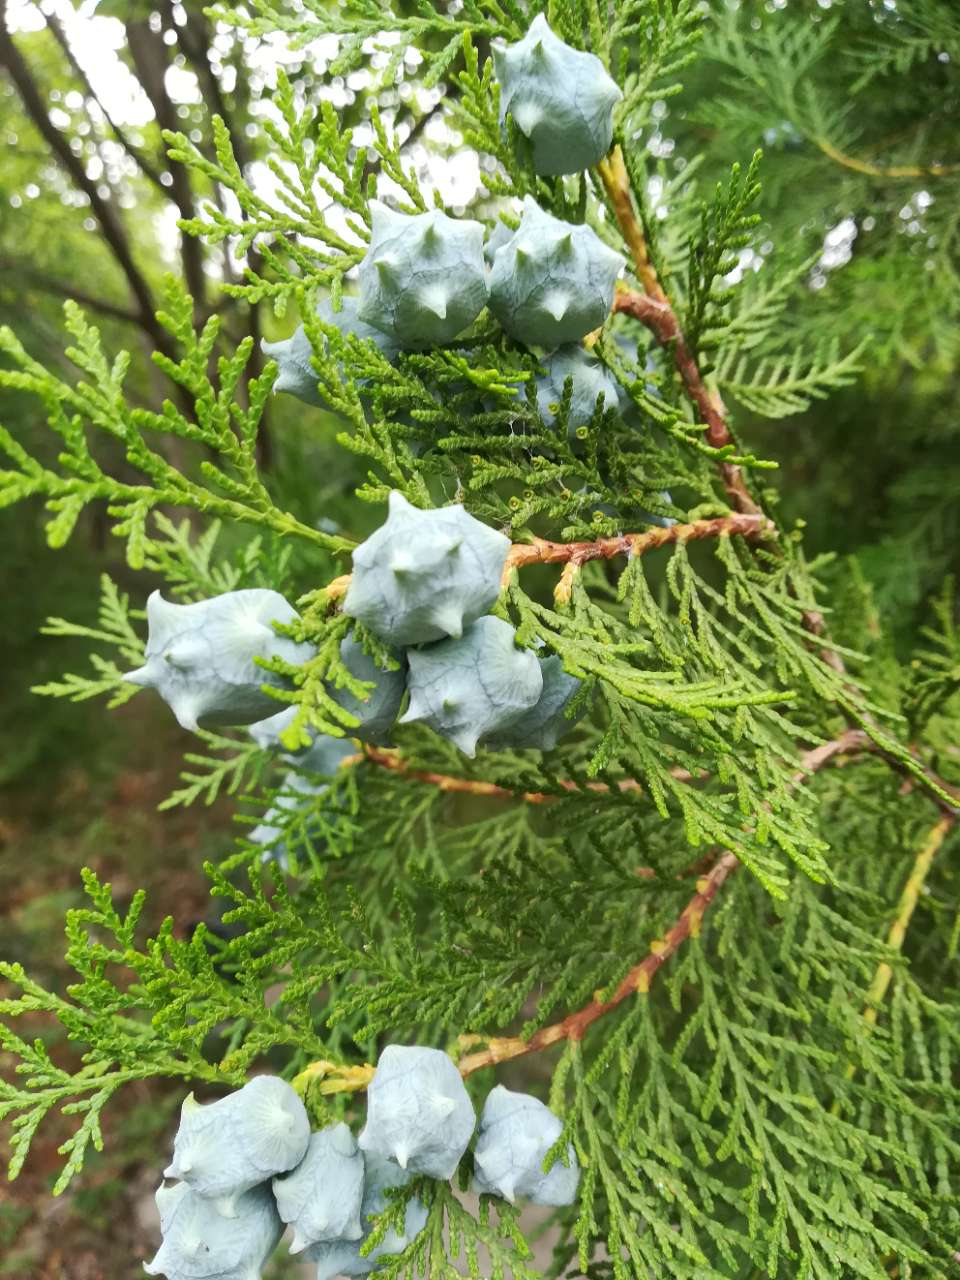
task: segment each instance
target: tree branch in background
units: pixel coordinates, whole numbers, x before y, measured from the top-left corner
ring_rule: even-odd
[[[96,182],[90,179],[80,158],[73,153],[65,136],[51,121],[43,97],[6,24],[6,0],[0,0],[0,65],[6,69],[18,92],[27,115],[75,186],[86,195],[115,259],[123,272],[135,301],[140,325],[149,335],[159,351],[172,356],[173,348],[168,335],[155,318],[155,302],[148,282],[134,260],[125,228],[114,205],[101,195]]]
[[[161,32],[153,32],[148,21],[132,20],[125,24],[128,48],[139,81],[151,104],[161,130],[176,130],[180,124],[176,108],[166,89],[165,74],[168,68],[167,48]],[[203,248],[197,238],[181,233],[180,246],[186,280],[197,310],[202,311],[206,304],[207,283],[203,263]],[[196,217],[196,205],[188,171],[182,164],[170,163],[171,183],[167,194],[176,204],[182,217],[190,219]]]
[[[907,931],[934,859],[957,821],[956,816],[945,814],[929,832],[916,857],[898,903],[897,914],[887,935],[887,945],[898,953],[902,950]],[[877,969],[866,996],[866,1006],[863,1011],[864,1021],[872,1027],[877,1021],[879,1010],[893,977],[893,969],[889,963],[883,961]],[[857,1067],[851,1063],[847,1069],[847,1077],[852,1079]]]
[[[0,259],[0,274],[16,272],[17,279],[25,285],[64,299],[70,299],[85,307],[111,318],[140,326],[141,318],[139,313],[107,300],[79,290],[74,286],[30,267],[25,267],[22,262],[9,259]]]
[[[864,175],[881,178],[917,178],[946,176],[960,172],[960,164],[920,166],[910,165],[879,166],[867,161],[860,160],[847,154],[836,147],[823,137],[816,136],[811,139],[826,156],[842,166]]]
[[[222,84],[211,63],[209,54],[214,32],[202,9],[192,10],[187,8],[185,24],[172,26],[178,46],[197,76],[205,98],[224,122],[231,137],[235,156],[242,173],[246,174],[249,160],[244,129],[237,120],[224,92]],[[259,303],[247,302],[248,329],[255,342],[245,374],[245,383],[261,375],[265,362],[261,347],[263,333]],[[257,441],[257,460],[261,469],[269,470],[272,459],[272,445],[267,408],[265,406],[260,419]],[[255,246],[251,245],[247,254],[250,266],[258,275],[261,270],[261,260]],[[237,76],[238,92],[245,94],[243,76]],[[213,148],[208,147],[208,157],[215,162],[216,158]],[[225,246],[223,256],[225,264],[229,264],[229,256]],[[244,102],[243,114],[248,116]]]
[[[143,149],[134,145],[125,129],[113,118],[91,83],[86,72],[78,60],[64,28],[58,17],[52,13],[44,13],[44,20],[60,46],[74,73],[83,85],[88,98],[94,101],[117,141],[143,174],[168,201],[171,197],[171,188],[163,182],[161,172],[145,154]]]

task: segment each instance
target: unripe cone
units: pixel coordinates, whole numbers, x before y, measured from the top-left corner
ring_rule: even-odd
[[[521,1196],[538,1204],[559,1206],[571,1204],[575,1200],[579,1179],[579,1167],[572,1144],[568,1144],[566,1166],[559,1157],[545,1174],[542,1163],[564,1129],[561,1120],[535,1097],[496,1086],[488,1096],[481,1116],[479,1136],[476,1147],[474,1189],[482,1193],[498,1195],[512,1202]]]
[[[521,715],[535,706],[543,690],[543,675],[534,653],[515,648],[515,629],[503,620],[487,615],[471,625],[459,639],[450,639],[410,653],[409,706],[399,723],[422,721],[455,743],[467,756],[474,757],[478,742],[507,728]]]
[[[476,319],[488,299],[483,256],[484,225],[472,220],[451,218],[438,210],[416,215],[398,213],[376,199],[370,203],[372,222],[370,249],[360,265],[360,319],[396,340],[403,348],[418,349],[449,342]]]
[[[343,603],[343,612],[358,619],[381,639],[398,646],[421,644],[447,636],[460,636],[466,624],[483,615],[497,599],[505,560],[510,547],[509,539],[473,518],[459,505],[423,511],[413,507],[399,492],[390,493],[388,520],[354,551],[351,583]]]
[[[132,683],[155,688],[172,709],[180,725],[195,732],[199,726],[244,725],[263,719],[276,710],[277,702],[262,690],[264,685],[284,686],[283,678],[259,666],[254,659],[279,657],[291,663],[303,663],[315,652],[309,644],[298,644],[277,632],[271,623],[289,623],[299,615],[279,593],[265,589],[251,589],[225,593],[196,603],[182,605],[167,601],[155,590],[147,600],[148,639],[145,665],[122,678]]]
[[[523,40],[493,52],[496,74],[500,84],[500,118],[502,124],[509,113],[520,130],[531,142],[534,169],[542,175],[572,174],[597,164],[611,147],[613,128],[613,108],[623,95],[596,55],[574,49],[556,36],[542,13],[535,18]]]
[[[505,331],[523,344],[550,347],[577,341],[603,324],[612,308],[616,279],[623,265],[623,258],[607,247],[588,225],[565,223],[542,210],[530,196],[525,197],[523,219],[515,235],[495,252],[490,279],[490,306]]]
[[[306,1152],[310,1133],[309,1120],[301,1099],[289,1084],[275,1076],[258,1076],[238,1090],[213,1103],[202,1106],[189,1094],[182,1105],[180,1125],[174,1141],[174,1158],[163,1176],[182,1180],[200,1195],[231,1201],[257,1185],[298,1165]]]
[[[375,1074],[368,1088],[367,1122],[357,1141],[361,1149],[395,1161],[403,1169],[443,1179],[451,1177],[468,1144],[476,1123],[474,1109],[456,1067],[447,1054],[428,1047],[389,1045],[380,1056]]]

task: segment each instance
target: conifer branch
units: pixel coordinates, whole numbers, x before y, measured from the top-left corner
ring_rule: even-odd
[[[930,831],[916,857],[898,903],[897,914],[888,932],[887,945],[898,953],[902,949],[911,920],[934,859],[957,821],[956,815],[944,814]],[[893,976],[893,968],[885,960],[878,967],[868,990],[863,1015],[865,1021],[872,1026],[877,1022],[879,1010]],[[856,1070],[852,1065],[848,1070],[848,1076],[852,1076]]]
[[[663,937],[652,942],[647,956],[627,973],[611,997],[605,1001],[596,997],[583,1007],[560,1021],[545,1027],[526,1040],[521,1037],[495,1038],[488,1040],[486,1049],[460,1059],[459,1066],[462,1075],[466,1076],[485,1067],[545,1049],[561,1041],[580,1041],[592,1023],[616,1007],[633,993],[646,994],[656,973],[688,938],[698,936],[703,918],[723,884],[741,864],[735,855],[728,851],[720,853],[708,872],[697,881],[697,890],[674,924]],[[793,785],[799,785],[839,755],[861,750],[866,744],[866,734],[853,729],[805,753],[793,778]]]
[[[633,993],[646,994],[656,973],[689,937],[698,936],[704,915],[725,881],[740,865],[734,854],[727,852],[721,855],[706,874],[698,880],[696,892],[664,937],[651,943],[648,955],[626,975],[608,1000],[594,999],[582,1008],[558,1022],[543,1028],[527,1040],[518,1037],[490,1039],[485,1050],[460,1059],[459,1068],[463,1076],[510,1059],[540,1051],[563,1041],[580,1041],[594,1022],[617,1006]]]
[[[867,176],[883,178],[917,178],[946,176],[960,172],[960,164],[955,163],[946,165],[933,164],[929,166],[909,165],[880,166],[849,155],[838,148],[821,136],[813,136],[812,141],[826,156],[842,166]]]

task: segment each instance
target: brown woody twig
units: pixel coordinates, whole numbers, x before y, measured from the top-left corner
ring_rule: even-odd
[[[642,294],[627,290],[617,294],[613,310],[633,315],[651,330],[663,347],[672,348],[675,366],[704,426],[707,443],[720,450],[734,443],[728,424],[726,410],[719,395],[706,387],[696,360],[688,346],[669,298],[661,284],[649,255],[643,228],[634,208],[629,179],[620,147],[616,145],[597,169],[632,257],[637,276],[644,290]],[[743,514],[760,514],[760,508],[747,489],[742,470],[737,464],[721,462],[719,468],[722,482],[733,507]]]
[[[698,880],[696,892],[673,925],[662,938],[651,943],[648,955],[628,972],[610,998],[606,1000],[595,999],[560,1021],[543,1028],[528,1039],[517,1037],[489,1039],[485,1049],[459,1059],[459,1069],[464,1076],[489,1066],[547,1048],[565,1040],[579,1041],[594,1022],[620,1004],[632,993],[645,994],[657,972],[688,938],[698,936],[703,917],[725,881],[741,865],[733,853],[726,851],[720,854],[708,872]],[[862,731],[852,730],[805,753],[793,780],[795,787],[838,756],[862,749],[869,739]]]
[[[609,559],[621,555],[637,556],[666,545],[723,536],[738,535],[750,538],[774,534],[774,523],[759,513],[734,515],[700,520],[663,527],[655,527],[642,533],[631,533],[582,542],[558,543],[536,538],[530,543],[514,544],[507,555],[505,572],[536,563],[572,563],[578,566],[596,559]]]
[[[726,879],[740,864],[734,854],[727,852],[721,855],[707,874],[697,881],[697,891],[674,924],[661,939],[651,944],[649,954],[625,976],[612,996],[606,1001],[595,999],[559,1022],[546,1026],[526,1040],[517,1037],[489,1039],[485,1049],[461,1058],[458,1065],[463,1076],[507,1060],[545,1049],[560,1042],[581,1040],[589,1027],[599,1018],[619,1005],[631,994],[648,992],[653,978],[661,966],[671,957],[687,938],[698,935],[703,916]]]
[[[544,804],[563,798],[556,793],[521,791],[484,780],[464,778],[425,770],[411,769],[400,753],[395,750],[364,744],[362,754],[347,757],[342,762],[342,768],[366,762],[400,773],[407,777],[436,787],[445,792],[510,799],[518,799],[531,804]],[[586,791],[598,794],[609,794],[612,790],[625,793],[643,790],[642,784],[633,778],[625,778],[618,781],[614,787],[598,782],[579,783],[568,779],[559,779],[556,784],[565,792],[574,794]],[[679,766],[670,770],[671,775],[680,781],[691,783],[708,777],[702,770],[697,776]]]

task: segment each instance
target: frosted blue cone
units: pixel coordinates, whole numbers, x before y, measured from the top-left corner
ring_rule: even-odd
[[[258,1187],[239,1196],[230,1204],[202,1196],[182,1182],[171,1187],[161,1186],[155,1195],[161,1223],[162,1243],[154,1258],[143,1267],[150,1276],[165,1276],[169,1280],[259,1280],[262,1270],[279,1242],[284,1228],[268,1187]]]
[[[398,669],[381,669],[363,649],[360,643],[352,635],[345,637],[340,647],[340,656],[348,670],[355,678],[374,685],[363,701],[344,687],[338,689],[332,685],[328,686],[329,695],[345,710],[359,719],[359,724],[345,730],[356,738],[373,743],[384,743],[391,737],[406,687],[406,673],[403,665]]]
[[[578,427],[588,424],[592,420],[600,397],[601,411],[618,408],[622,405],[622,391],[616,379],[603,363],[579,346],[565,346],[543,361],[547,373],[536,380],[538,410],[543,421],[551,426],[559,412],[567,379],[571,379],[571,398],[567,422],[569,435],[573,435]]]
[[[501,49],[493,48],[494,67],[500,84],[500,124],[511,114],[519,130],[530,140],[534,168],[541,175],[573,174],[596,165],[608,152],[612,144],[614,107],[623,95],[596,55],[574,49],[554,34],[542,12],[535,18],[523,40]]]
[[[520,228],[508,242],[496,251],[490,276],[490,307],[506,333],[528,346],[536,345],[550,348],[576,342],[605,323],[613,303],[616,280],[625,260],[606,246],[588,225],[566,223],[541,210],[532,197],[526,196]]]
[[[487,302],[487,285],[483,254],[483,225],[477,221],[450,218],[437,209],[418,215],[402,214],[375,200],[370,203],[372,218],[370,247],[359,268],[360,286],[359,318],[396,340],[405,349],[418,349],[449,342],[474,321]]]
[[[488,265],[492,266],[497,251],[509,242],[515,234],[515,230],[499,219],[488,233],[484,246],[484,257]]]
[[[547,1174],[543,1172],[544,1159],[562,1133],[563,1125],[559,1118],[535,1097],[496,1086],[488,1096],[482,1113],[474,1160],[475,1165],[474,1190],[486,1194],[496,1195],[513,1202],[518,1198],[525,1198],[537,1204],[562,1206],[574,1203],[579,1182],[579,1167],[572,1144],[567,1145],[568,1166],[558,1157]]]
[[[257,1185],[298,1165],[306,1152],[310,1133],[309,1120],[301,1099],[288,1083],[274,1076],[258,1076],[238,1090],[213,1103],[202,1107],[190,1094],[183,1103],[179,1128],[174,1140],[174,1159],[164,1172],[164,1177],[181,1179],[202,1196],[231,1200]]]
[[[420,1234],[427,1222],[428,1210],[416,1196],[406,1202],[403,1233],[399,1234],[392,1227],[386,1232],[382,1241],[366,1256],[361,1256],[360,1249],[374,1227],[368,1216],[381,1214],[389,1205],[388,1189],[405,1186],[412,1177],[393,1162],[371,1153],[363,1153],[365,1171],[364,1190],[360,1214],[363,1232],[360,1240],[345,1239],[314,1245],[305,1252],[304,1257],[317,1263],[317,1280],[332,1280],[337,1276],[355,1277],[369,1275],[383,1256],[402,1252]]]
[[[510,540],[469,515],[460,504],[426,511],[415,508],[397,491],[390,494],[388,520],[353,552],[353,575],[343,603],[343,612],[362,621],[377,637],[396,646],[415,645],[462,634],[465,625],[484,614],[497,599]]]
[[[278,634],[271,623],[288,623],[299,618],[295,610],[279,593],[265,589],[251,589],[226,593],[192,604],[177,604],[164,600],[157,590],[147,600],[148,639],[145,665],[122,678],[132,683],[157,689],[183,727],[195,731],[199,726],[246,725],[266,717],[277,708],[277,701],[262,690],[265,685],[284,687],[283,678],[259,666],[254,659],[278,657],[300,665],[313,655],[313,648]]]
[[[261,350],[279,365],[279,372],[272,391],[288,393],[311,405],[321,406],[326,403],[318,388],[318,376],[311,363],[313,348],[301,324],[290,338],[274,342],[261,341]],[[359,299],[345,295],[339,312],[334,312],[329,299],[323,299],[317,306],[317,315],[324,323],[336,326],[343,334],[373,341],[384,356],[392,362],[400,352],[397,344],[379,330],[361,321],[358,315]]]
[[[484,738],[481,745],[493,750],[514,748],[527,749],[552,750],[561,735],[573,727],[584,711],[572,719],[565,715],[566,708],[581,686],[581,680],[565,673],[560,657],[553,655],[539,661],[543,682],[542,693],[536,704],[501,730]]]
[[[422,722],[450,740],[467,756],[474,757],[478,742],[507,728],[522,714],[535,706],[543,691],[543,677],[538,659],[532,652],[515,648],[515,629],[497,617],[487,616],[470,625],[459,639],[449,639],[409,653],[409,705],[399,723]]]
[[[468,1144],[476,1123],[474,1109],[457,1068],[447,1054],[432,1048],[390,1045],[381,1053],[375,1074],[367,1090],[367,1122],[358,1139],[361,1150],[396,1162],[403,1170],[447,1180],[452,1176]]]
[[[360,1240],[364,1233],[360,1215],[364,1184],[364,1162],[353,1135],[344,1123],[331,1125],[312,1134],[306,1155],[293,1172],[273,1180],[273,1189],[280,1217],[295,1231],[289,1252],[297,1253],[320,1242]]]

